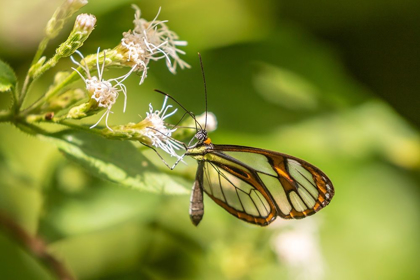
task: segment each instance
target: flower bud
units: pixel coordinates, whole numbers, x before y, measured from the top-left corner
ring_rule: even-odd
[[[98,107],[96,102],[94,100],[90,99],[88,102],[81,104],[70,109],[70,110],[65,117],[65,118],[70,119],[79,119],[87,117],[97,113],[97,112],[102,109]]]
[[[67,40],[59,46],[60,47],[56,50],[56,54],[60,57],[67,57],[73,54],[76,50],[82,46],[84,42],[89,36],[93,30],[96,23],[96,19],[95,16],[88,14],[80,14],[76,19],[74,27]]]
[[[79,15],[78,15],[75,22],[75,27],[73,28],[77,29],[87,31],[89,32],[93,30],[95,26],[96,22],[96,17],[90,14],[81,14]]]
[[[46,58],[47,57],[43,56],[34,64],[33,64],[29,70],[29,75],[34,76],[37,71],[39,71],[39,69],[41,69],[45,62]]]

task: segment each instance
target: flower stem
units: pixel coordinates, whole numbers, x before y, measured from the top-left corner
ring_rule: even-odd
[[[20,96],[17,97],[17,102],[15,108],[17,113],[19,111],[23,103],[29,88],[34,79],[31,75],[29,71],[25,79]],[[39,45],[36,53],[32,61],[31,66],[30,68],[36,64],[38,62],[46,48],[50,39],[48,36],[43,38]]]
[[[11,122],[12,120],[12,116],[13,116],[11,111],[0,111],[0,123],[3,122]]]
[[[33,80],[29,74],[29,72],[26,77],[23,85],[22,90],[19,97],[18,97],[16,106],[15,107],[15,112],[18,112],[23,104],[24,101],[29,88]]]
[[[17,128],[18,128],[22,131],[35,136],[38,135],[47,135],[51,134],[47,131],[33,124],[28,123],[20,121],[17,121],[15,124]]]
[[[31,75],[33,80],[35,80],[37,79],[47,71],[51,68],[55,66],[57,64],[61,57],[60,55],[55,54],[54,56],[45,63],[32,74],[31,72],[30,76]]]
[[[36,71],[32,72],[30,68],[28,74],[25,79],[25,80],[19,100],[17,108],[20,109],[23,103],[27,93],[29,90],[30,85],[42,75],[51,68],[55,66],[61,57],[62,56],[56,55],[54,55],[54,56],[41,66],[40,68],[36,69]]]
[[[75,81],[79,78],[79,76],[76,71],[74,71],[66,78],[59,84],[52,88],[46,93],[42,96],[34,103],[30,106],[24,110],[20,113],[24,116],[25,116],[35,111],[51,98],[58,94],[64,87]]]
[[[47,46],[50,39],[48,36],[44,38],[43,39],[39,45],[36,53],[31,64],[31,66],[37,63],[38,61],[41,57],[43,53]]]
[[[63,120],[56,123],[59,124],[75,129],[90,132],[88,133],[93,133],[98,135],[103,136],[102,129],[90,128],[90,126],[85,125],[81,125],[75,124],[67,120]]]
[[[48,247],[44,240],[38,236],[33,236],[13,220],[9,216],[2,212],[0,212],[0,230],[5,233],[15,242],[19,245],[35,258],[46,266],[58,279],[64,280],[70,280],[75,279],[66,267],[63,262],[62,262],[49,252]]]

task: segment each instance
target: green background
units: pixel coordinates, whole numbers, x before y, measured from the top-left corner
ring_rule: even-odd
[[[420,2],[416,0],[390,1],[268,1],[193,1],[136,1],[145,19],[152,20],[161,6],[160,20],[167,19],[169,27],[188,43],[184,59],[193,67],[173,75],[166,69],[163,61],[151,62],[145,84],[138,86],[140,77],[133,75],[127,80],[128,102],[126,114],[122,113],[122,98],[118,101],[109,120],[111,125],[140,121],[150,102],[159,109],[163,97],[153,91],[154,87],[169,93],[197,115],[204,111],[204,93],[197,51],[202,54],[207,82],[209,110],[218,117],[218,129],[210,135],[214,143],[244,145],[270,149],[303,158],[322,169],[334,183],[336,194],[331,204],[315,216],[299,221],[278,220],[267,228],[252,226],[234,218],[210,200],[206,199],[206,215],[197,229],[188,220],[189,190],[192,185],[196,166],[194,160],[170,173],[153,153],[145,153],[162,170],[162,174],[181,178],[185,184],[185,195],[156,194],[128,188],[99,179],[80,166],[64,158],[51,142],[27,135],[8,124],[0,124],[0,213],[9,217],[31,234],[36,234],[45,240],[48,249],[79,279],[418,279],[420,212],[420,113],[420,71]],[[43,33],[43,28],[61,1],[19,1],[0,1],[0,58],[10,64],[22,81]],[[118,45],[122,32],[132,29],[133,11],[130,7],[131,1],[92,1],[80,11],[94,14],[97,18],[97,27],[81,49],[85,55]],[[0,279],[54,279],[54,274],[35,257],[16,244],[15,238],[0,227]],[[53,77],[52,71],[37,82],[30,93],[29,102],[47,88]],[[58,44],[64,41],[71,28],[70,23],[56,40],[50,43],[46,54],[51,55]],[[0,109],[6,109],[11,103],[6,93],[0,94]],[[73,64],[64,58],[56,68],[67,71]],[[105,78],[123,74],[127,69],[118,69],[105,72]],[[98,116],[87,118],[86,123],[95,123]],[[169,119],[175,123],[181,115]]]

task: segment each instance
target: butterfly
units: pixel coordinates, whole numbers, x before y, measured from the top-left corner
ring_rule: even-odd
[[[300,219],[314,214],[329,204],[335,193],[333,185],[329,178],[319,169],[313,165],[299,158],[273,151],[251,147],[232,145],[219,145],[213,144],[207,134],[206,128],[207,124],[207,92],[201,56],[199,56],[203,74],[206,99],[206,121],[203,128],[196,120],[197,131],[193,139],[197,142],[192,145],[184,145],[186,152],[179,160],[186,156],[191,157],[199,162],[194,183],[192,189],[189,212],[192,223],[197,226],[203,218],[204,212],[203,192],[207,194],[212,200],[232,215],[246,222],[262,226],[266,226],[273,222],[278,216],[285,219]],[[182,107],[195,120],[194,115],[187,110],[177,101],[166,93],[156,90],[172,99]]]
[[[334,195],[334,189],[332,183],[324,173],[316,167],[301,159],[277,152],[257,148],[232,145],[217,145],[212,143],[205,130],[199,130],[195,136],[198,141],[195,145],[188,147],[185,155],[197,160],[198,166],[190,200],[190,217],[194,225],[198,225],[204,214],[203,192],[224,209],[234,216],[244,221],[262,226],[266,226],[272,222],[279,216],[285,219],[300,219],[314,214],[329,204]]]

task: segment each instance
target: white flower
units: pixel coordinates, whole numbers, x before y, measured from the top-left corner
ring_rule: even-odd
[[[166,105],[168,97],[166,96],[163,104],[161,110],[154,111],[152,106],[153,105],[149,104],[149,112],[146,112],[147,116],[142,122],[149,123],[145,130],[144,135],[150,139],[153,146],[160,148],[167,153],[180,159],[180,156],[176,152],[176,150],[180,150],[183,146],[170,137],[175,130],[176,132],[176,128],[172,129],[167,128],[164,121],[167,118],[175,114],[177,110],[176,109],[169,113],[167,112],[173,105]]]
[[[204,128],[205,128],[207,132],[211,132],[216,130],[218,124],[217,119],[214,113],[210,112],[204,113],[196,117],[197,122]]]
[[[158,12],[157,16],[150,22],[140,18],[141,11],[137,6],[133,5],[135,10],[134,29],[123,33],[123,38],[121,41],[121,45],[124,50],[124,56],[128,61],[132,62],[137,66],[137,70],[144,71],[140,83],[141,84],[143,82],[147,74],[147,66],[150,60],[157,60],[165,58],[168,69],[174,74],[178,65],[181,69],[190,67],[188,64],[179,58],[178,53],[183,54],[186,53],[176,47],[187,45],[187,42],[178,40],[178,36],[173,31],[169,30],[164,21],[157,20],[160,10]]]
[[[107,109],[105,112],[98,121],[98,122],[91,126],[91,128],[97,126],[102,119],[106,116],[106,125],[108,129],[112,130],[108,125],[108,118],[110,113],[114,113],[110,110],[115,103],[121,91],[125,95],[124,103],[124,107],[123,111],[125,112],[127,99],[127,91],[125,85],[121,83],[131,74],[134,69],[133,67],[127,74],[120,77],[112,79],[106,80],[103,79],[103,74],[105,65],[106,57],[106,52],[104,52],[104,57],[102,67],[100,67],[99,56],[99,48],[98,48],[96,65],[97,67],[98,76],[91,76],[88,65],[84,61],[84,57],[79,51],[75,51],[82,57],[82,64],[78,62],[71,56],[71,60],[85,71],[86,79],[76,68],[71,68],[79,74],[84,81],[86,86],[87,91],[91,94],[91,98],[97,102],[97,106]]]

